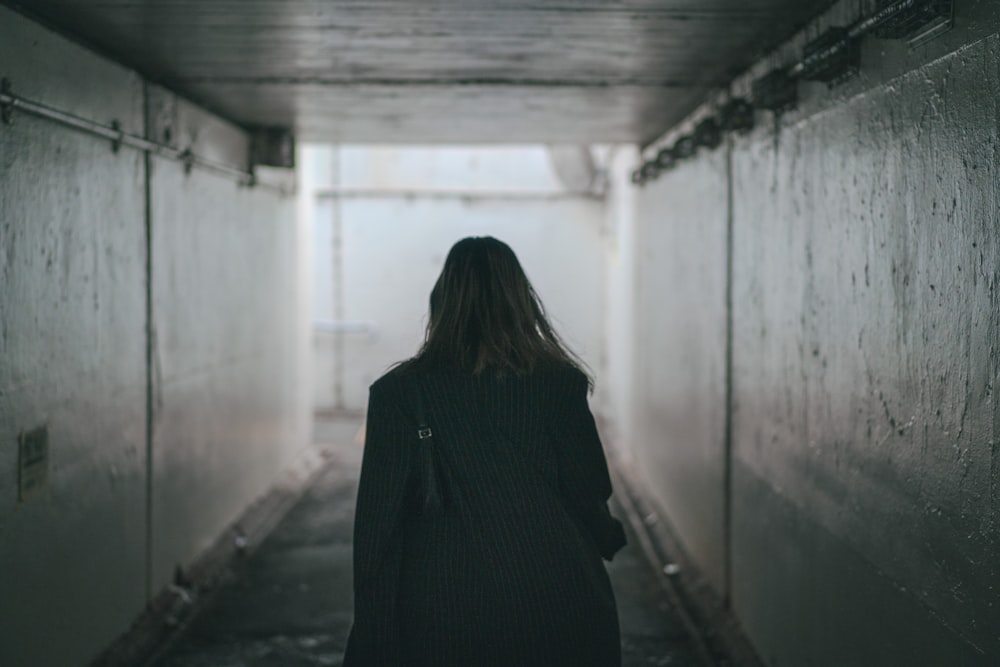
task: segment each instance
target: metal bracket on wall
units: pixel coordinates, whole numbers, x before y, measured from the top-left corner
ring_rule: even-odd
[[[0,82],[0,120],[6,125],[12,124],[12,120],[14,101],[12,90],[12,85],[9,79],[3,78]]]
[[[295,168],[295,142],[294,135],[290,129],[279,127],[258,128],[251,131],[251,163],[255,165],[289,168]]]
[[[716,114],[703,118],[695,127],[693,132],[679,137],[672,146],[663,148],[631,173],[631,183],[641,187],[661,174],[674,168],[682,161],[695,156],[701,146],[713,151],[722,144],[725,132],[748,133],[755,125],[754,106],[747,100],[740,98],[733,98],[723,105]]]
[[[639,172],[643,181],[643,182],[655,179],[660,174],[660,168],[657,162],[647,162],[640,168]]]
[[[698,144],[694,135],[688,134],[680,137],[675,143],[672,150],[675,157],[682,160],[690,158],[694,156],[698,149]]]
[[[695,128],[694,133],[695,142],[700,146],[713,150],[721,144],[722,140],[722,132],[718,120],[714,117],[709,117],[699,122]]]
[[[117,154],[119,151],[122,145],[124,134],[120,121],[116,119],[111,122],[110,126],[113,131],[118,133],[118,136],[112,139],[112,151]]]
[[[788,68],[780,68],[772,71],[752,83],[752,94],[754,106],[779,113],[796,108],[798,101],[798,80],[792,76]]]
[[[793,69],[793,73],[806,80],[821,81],[833,87],[857,75],[860,71],[861,61],[860,40],[852,37],[848,28],[835,27],[829,29],[805,47],[802,61]]]
[[[954,24],[954,0],[915,0],[905,9],[897,12],[878,26],[874,33],[876,37],[884,39],[906,39],[911,47],[915,47],[951,29]],[[886,0],[883,4],[885,8],[890,8],[896,3]]]
[[[720,125],[723,130],[729,132],[746,133],[751,131],[755,126],[755,119],[754,108],[752,104],[746,100],[741,98],[734,98],[729,101],[720,109],[719,113]]]
[[[672,148],[666,148],[659,151],[655,159],[655,160],[661,171],[669,170],[676,166],[678,160],[676,155],[674,153]]]
[[[186,175],[190,174],[194,165],[194,154],[190,148],[186,148],[180,153],[178,157],[182,162],[185,174]]]
[[[256,185],[256,178],[251,171],[241,169],[194,154],[190,149],[183,151],[164,143],[160,143],[126,131],[119,120],[104,124],[16,95],[9,80],[5,78],[0,81],[0,119],[5,124],[11,124],[14,110],[39,118],[45,119],[75,130],[111,141],[113,150],[117,152],[124,146],[147,152],[165,158],[184,162],[186,172],[195,167],[233,178],[242,185]],[[288,194],[285,188],[267,184],[259,185],[273,190],[284,196]]]

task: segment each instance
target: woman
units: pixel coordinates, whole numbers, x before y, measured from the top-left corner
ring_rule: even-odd
[[[492,237],[465,238],[453,246],[432,292],[426,340],[416,356],[394,368],[371,386],[365,447],[357,501],[354,534],[355,618],[345,657],[344,667],[404,666],[409,667],[615,667],[621,664],[618,620],[614,597],[601,557],[608,560],[626,543],[621,524],[609,515],[606,504],[612,490],[605,457],[587,401],[590,380],[548,322],[540,302],[510,247]]]

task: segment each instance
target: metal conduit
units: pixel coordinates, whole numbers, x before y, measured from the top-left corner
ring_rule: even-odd
[[[886,6],[867,17],[863,17],[847,28],[845,39],[834,44],[827,48],[804,58],[789,68],[789,76],[798,77],[812,64],[830,58],[846,47],[849,40],[857,39],[872,31],[893,17],[916,6],[917,0],[900,0],[892,5]]]
[[[903,12],[912,8],[917,4],[917,0],[900,0],[873,13],[873,14],[858,21],[848,28],[848,36],[852,38],[857,38],[873,30],[891,18]]]
[[[164,144],[152,141],[140,136],[126,132],[119,127],[117,121],[106,125],[73,114],[14,94],[10,89],[9,82],[4,80],[0,96],[0,106],[4,124],[10,123],[10,111],[17,110],[41,118],[53,121],[67,127],[110,140],[115,151],[122,145],[184,163],[187,168],[196,166],[207,171],[234,178],[240,185],[251,187],[260,187],[272,190],[282,194],[287,194],[283,188],[265,184],[259,184],[253,171],[240,169],[196,155],[189,149],[180,149]]]
[[[954,0],[897,0],[893,2],[885,1],[880,8],[846,26],[831,28],[806,46],[806,53],[798,60],[786,66],[776,68],[753,82],[753,91],[750,99],[736,98],[721,106],[715,116],[707,117],[692,133],[679,137],[672,147],[663,148],[654,156],[646,159],[631,175],[632,183],[640,186],[656,178],[661,172],[671,169],[680,161],[694,155],[701,146],[712,149],[720,145],[719,132],[746,132],[753,128],[755,107],[780,113],[796,105],[798,97],[797,83],[805,77],[825,82],[832,86],[855,74],[860,66],[860,54],[849,53],[867,33],[883,31],[889,26],[889,34],[879,34],[883,39],[906,39],[912,44],[922,43],[952,26]],[[903,25],[891,25],[901,20]]]

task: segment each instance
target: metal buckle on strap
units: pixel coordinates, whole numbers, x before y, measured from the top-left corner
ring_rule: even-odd
[[[426,439],[431,437],[432,433],[431,429],[427,427],[418,428],[418,433],[419,439]]]

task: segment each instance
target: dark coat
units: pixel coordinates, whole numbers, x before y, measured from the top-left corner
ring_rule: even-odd
[[[386,374],[371,386],[365,447],[357,501],[354,534],[355,616],[344,667],[560,667],[618,667],[621,662],[618,620],[614,597],[601,555],[608,560],[626,542],[621,524],[609,516],[606,503],[612,491],[606,460],[587,401],[587,379],[579,370],[561,367],[519,376],[470,375],[448,370],[420,373],[399,368]],[[418,508],[420,477],[416,415],[417,389],[421,390],[446,505],[439,515],[423,515]]]

